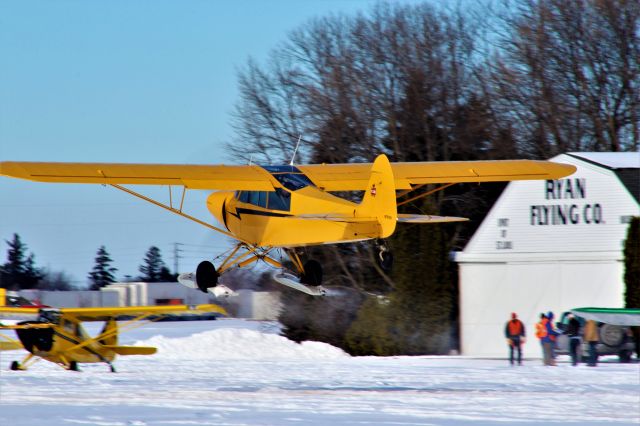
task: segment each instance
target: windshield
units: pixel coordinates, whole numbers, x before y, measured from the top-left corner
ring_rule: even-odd
[[[305,187],[314,185],[312,181],[298,169],[294,166],[261,166],[266,170],[287,189],[294,191],[301,189]]]

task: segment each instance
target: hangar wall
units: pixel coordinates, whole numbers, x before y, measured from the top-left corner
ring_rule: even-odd
[[[637,195],[631,194],[615,173],[614,166],[622,165],[640,168],[640,153],[614,153],[621,156],[604,156],[599,153],[577,153],[573,155],[563,154],[551,160],[576,165],[578,169],[574,175],[557,181],[522,181],[509,184],[463,251],[454,257],[459,264],[461,354],[474,356],[503,357],[508,353],[504,337],[504,326],[511,312],[517,312],[526,326],[528,342],[525,346],[525,357],[541,357],[540,345],[535,337],[535,325],[541,312],[553,311],[557,316],[571,308],[588,306],[619,307],[623,306],[623,245],[630,217],[640,213]]]

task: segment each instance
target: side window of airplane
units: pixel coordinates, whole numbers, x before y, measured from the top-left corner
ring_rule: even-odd
[[[249,191],[240,191],[236,196],[237,199],[241,202],[248,203],[249,201]]]
[[[236,197],[239,201],[261,207],[277,210],[290,211],[290,193],[278,187],[275,192],[259,191],[241,191],[237,193]]]
[[[290,211],[290,193],[280,188],[276,188],[275,192],[268,192],[268,202],[267,206],[269,209],[286,211]]]
[[[249,198],[248,203],[252,204],[253,205],[259,205],[259,191],[249,191],[248,194],[249,194]]]
[[[61,324],[62,328],[67,332],[73,335],[77,334],[76,333],[76,330],[74,326],[74,323],[68,321],[64,321],[64,319]]]
[[[259,191],[258,194],[258,201],[257,206],[265,208],[267,207],[267,192],[265,191]]]
[[[267,207],[267,191],[243,191],[239,194],[238,199],[239,201],[265,208]]]

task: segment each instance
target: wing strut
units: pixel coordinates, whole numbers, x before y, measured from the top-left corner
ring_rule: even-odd
[[[432,190],[418,195],[398,203],[397,202],[397,206],[400,206],[416,200],[425,197],[434,193],[445,189],[455,184],[456,183],[449,183],[440,186]],[[425,183],[416,187],[409,191],[405,191],[397,196],[399,197],[406,195],[412,191],[417,189],[425,185]]]
[[[218,232],[240,242],[251,245],[249,242],[237,237],[231,233],[201,220],[182,211],[182,206],[186,189],[183,193],[181,204],[181,208],[179,210],[169,205],[164,204],[118,184],[109,184],[113,187],[136,197],[167,210],[178,215],[195,222],[201,225]]]

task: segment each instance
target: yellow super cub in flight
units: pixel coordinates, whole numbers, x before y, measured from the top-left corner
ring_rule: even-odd
[[[0,334],[0,350],[13,350],[23,348],[30,353],[21,362],[12,361],[11,370],[25,370],[37,360],[42,359],[55,363],[66,369],[76,371],[79,363],[106,363],[115,372],[112,362],[117,355],[151,355],[157,352],[155,347],[123,346],[118,344],[119,331],[131,329],[162,318],[169,314],[184,313],[210,313],[214,312],[226,315],[226,311],[217,304],[202,305],[142,306],[132,307],[60,308],[42,308],[0,307],[0,318],[11,318],[23,320],[13,324],[4,324],[0,321],[0,330],[15,330],[18,340]],[[85,331],[82,322],[104,321],[104,327],[100,333],[92,337]],[[129,319],[122,324],[118,324],[117,319],[124,317]]]
[[[283,264],[269,253],[280,247],[290,257],[295,269],[295,276],[282,272],[273,276],[278,282],[313,295],[323,295],[321,265],[313,259],[303,262],[295,248],[304,246],[352,242],[373,239],[381,242],[380,260],[386,267],[390,256],[382,240],[393,234],[397,222],[429,223],[467,220],[459,218],[397,213],[397,206],[458,183],[562,178],[575,172],[575,166],[543,161],[523,160],[391,163],[385,155],[379,155],[373,163],[266,166],[252,165],[178,165],[75,163],[0,162],[0,175],[45,182],[106,184],[143,199],[230,237],[239,243],[217,268],[209,261],[200,262],[195,273],[181,274],[179,281],[185,285],[218,295],[228,294],[229,289],[217,283],[219,276],[234,266],[242,267],[261,259],[283,271]],[[224,228],[219,227],[184,213],[183,204],[187,190],[217,190],[207,198],[207,208]],[[165,185],[169,187],[168,204],[145,196],[124,185]],[[365,191],[361,202],[355,203],[331,194],[338,191]],[[397,199],[431,183],[440,186],[399,203]],[[182,187],[181,201],[174,203],[172,186]]]

